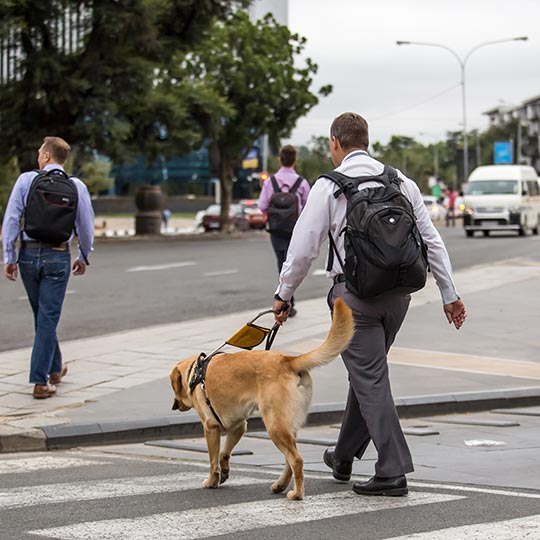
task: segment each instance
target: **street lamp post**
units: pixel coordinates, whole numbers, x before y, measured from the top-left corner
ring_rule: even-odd
[[[464,181],[466,181],[468,174],[468,151],[467,128],[466,99],[465,68],[466,64],[472,53],[482,47],[502,43],[514,41],[527,41],[529,37],[524,36],[520,37],[510,38],[484,42],[474,47],[462,58],[452,49],[445,45],[430,42],[408,41],[396,41],[396,45],[416,45],[443,48],[452,54],[457,60],[460,66],[462,94],[462,112],[463,134],[463,171]]]

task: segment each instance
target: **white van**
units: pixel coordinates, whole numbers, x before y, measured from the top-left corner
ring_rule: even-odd
[[[538,176],[533,167],[520,165],[493,165],[477,167],[469,176],[467,190],[464,200],[465,207],[464,218],[464,228],[468,237],[472,237],[475,231],[482,231],[485,236],[489,235],[490,231],[505,230],[516,230],[521,237],[531,231],[535,234],[539,234],[540,210],[540,187],[537,180]]]

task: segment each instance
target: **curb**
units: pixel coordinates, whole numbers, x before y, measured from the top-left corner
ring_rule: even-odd
[[[196,412],[188,414],[121,421],[115,421],[81,424],[63,424],[47,426],[27,431],[0,434],[0,453],[69,449],[73,447],[145,442],[150,440],[199,437],[203,435],[202,425]],[[509,390],[493,390],[482,392],[471,392],[398,398],[394,401],[400,418],[411,418],[469,412],[487,411],[491,409],[525,407],[540,405],[540,386]],[[346,403],[314,404],[310,410],[306,423],[309,426],[340,423]],[[265,430],[261,417],[256,416],[248,419],[248,431]]]

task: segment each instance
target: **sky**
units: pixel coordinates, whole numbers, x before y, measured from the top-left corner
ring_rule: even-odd
[[[354,111],[365,117],[369,124],[371,141],[387,143],[392,135],[410,136],[424,144],[444,139],[446,131],[462,131],[462,105],[460,64],[448,50],[428,46],[396,45],[396,40],[431,42],[447,46],[463,59],[471,49],[484,42],[528,35],[528,42],[518,41],[480,47],[470,56],[465,68],[466,108],[468,129],[487,130],[489,118],[481,113],[500,105],[517,105],[540,94],[540,0],[289,0],[289,29],[307,38],[304,55],[317,63],[319,68],[312,87],[312,92],[329,83],[334,87],[333,93],[324,99],[305,117],[299,120],[288,142],[297,145],[306,144],[312,136],[327,136],[330,124],[334,117],[345,111]]]

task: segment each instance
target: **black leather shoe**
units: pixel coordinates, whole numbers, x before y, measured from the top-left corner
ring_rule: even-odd
[[[384,478],[376,476],[372,477],[368,482],[355,482],[352,487],[353,491],[358,494],[363,495],[396,496],[405,496],[408,492],[406,476],[401,476]]]
[[[323,459],[325,464],[331,469],[332,469],[334,478],[340,481],[344,481],[345,482],[350,480],[352,469],[353,461],[342,461],[335,459],[334,454],[334,450],[326,449],[323,455]]]

